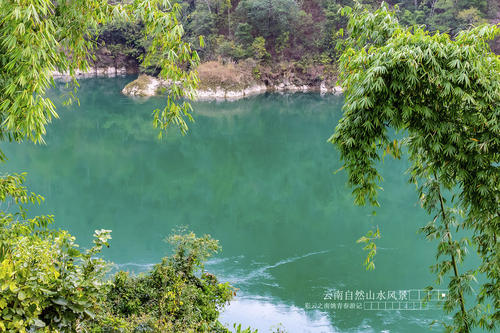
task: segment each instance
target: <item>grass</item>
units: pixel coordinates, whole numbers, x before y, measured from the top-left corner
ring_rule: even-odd
[[[200,89],[210,89],[214,90],[218,87],[227,90],[241,90],[257,84],[253,76],[253,71],[254,65],[249,62],[243,62],[236,64],[232,63],[224,64],[215,61],[212,61],[201,64],[198,68],[198,72],[200,80]]]

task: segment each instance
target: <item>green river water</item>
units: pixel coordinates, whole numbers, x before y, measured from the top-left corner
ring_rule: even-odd
[[[338,152],[327,141],[341,116],[342,96],[321,96],[317,94],[263,95],[235,102],[206,102],[194,103],[196,121],[184,137],[173,131],[160,142],[152,125],[151,111],[164,103],[164,99],[135,100],[121,95],[120,90],[131,78],[82,80],[79,95],[81,106],[60,106],[62,89],[51,91],[61,116],[48,127],[45,145],[3,143],[1,147],[9,159],[2,167],[3,172],[28,172],[29,189],[47,198],[42,207],[32,210],[35,214],[50,213],[55,215],[57,227],[68,229],[82,246],[89,246],[94,229],[113,229],[111,247],[102,254],[121,269],[138,272],[147,269],[170,250],[163,240],[175,226],[185,225],[198,234],[208,233],[220,241],[223,251],[208,262],[206,269],[239,288],[237,297],[222,314],[221,321],[231,327],[235,322],[267,332],[279,326],[289,332],[426,332],[431,321],[445,318],[440,310],[369,310],[361,297],[355,300],[356,291],[382,293],[385,298],[395,295],[401,301],[399,290],[422,289],[434,281],[428,267],[433,263],[435,244],[428,243],[415,231],[429,219],[418,204],[414,186],[407,183],[405,173],[408,163],[387,158],[381,166],[385,180],[380,195],[381,207],[373,217],[371,208],[354,206],[350,189],[346,187],[346,172],[333,173],[341,166]],[[382,231],[375,271],[367,272],[362,265],[365,255],[356,239],[378,224]],[[341,291],[343,299],[332,293],[328,290]]]

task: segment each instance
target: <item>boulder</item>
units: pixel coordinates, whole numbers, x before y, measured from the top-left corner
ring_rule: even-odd
[[[167,87],[167,82],[161,79],[146,75],[141,75],[135,80],[126,85],[122,91],[123,94],[130,96],[135,96],[148,97],[158,95],[162,89]]]

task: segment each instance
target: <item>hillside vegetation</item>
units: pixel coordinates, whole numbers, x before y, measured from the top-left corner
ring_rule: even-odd
[[[342,6],[353,5],[353,0],[176,0],[182,7],[180,19],[185,31],[185,39],[191,43],[198,52],[202,62],[215,61],[223,63],[238,63],[248,59],[253,60],[235,67],[246,72],[253,71],[255,79],[260,79],[259,74],[266,65],[272,67],[275,73],[268,73],[268,80],[272,80],[274,76],[281,75],[279,68],[290,69],[298,76],[302,73],[310,80],[324,80],[324,76],[335,76],[337,62],[340,52],[336,46],[343,38],[343,30],[346,24],[346,18],[341,16],[339,10]],[[453,36],[463,29],[486,22],[498,22],[500,3],[496,0],[389,0],[389,5],[395,7],[399,22],[403,25],[424,25],[426,30],[445,32]],[[136,69],[149,74],[156,74],[160,70],[153,65],[146,68],[138,68],[148,43],[142,32],[143,26],[141,22],[115,22],[101,27],[99,41],[102,47],[98,55],[98,62],[109,62],[109,57],[130,67],[135,63]],[[363,0],[359,1],[370,8],[378,8],[382,0]],[[497,39],[493,46],[497,53],[500,49]],[[275,66],[283,62],[285,66]]]

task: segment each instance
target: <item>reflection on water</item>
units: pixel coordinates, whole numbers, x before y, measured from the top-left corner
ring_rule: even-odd
[[[221,316],[221,322],[230,328],[234,322],[242,323],[242,327],[246,327],[250,326],[260,332],[269,332],[280,328],[288,332],[339,332],[331,326],[331,322],[326,314],[319,312],[306,313],[303,309],[297,307],[284,304],[274,304],[268,299],[248,296],[246,297],[239,297],[233,300],[231,304]]]
[[[434,249],[415,231],[429,219],[418,206],[414,187],[406,183],[407,162],[387,159],[381,165],[384,181],[376,216],[371,214],[372,208],[354,207],[344,172],[334,173],[341,165],[338,154],[327,141],[341,116],[342,97],[311,94],[279,95],[264,95],[236,102],[194,103],[196,121],[185,138],[173,130],[163,142],[156,139],[157,132],[152,128],[151,110],[164,104],[163,99],[135,100],[121,95],[120,90],[126,82],[122,79],[94,79],[82,81],[79,93],[81,106],[59,107],[60,119],[49,126],[45,146],[1,144],[9,160],[1,169],[12,172],[27,171],[30,189],[45,196],[47,202],[33,213],[55,213],[56,226],[70,230],[81,245],[89,247],[93,230],[103,228],[113,230],[111,247],[102,253],[120,269],[139,271],[147,269],[170,251],[164,239],[175,226],[185,225],[198,234],[208,233],[220,241],[223,251],[207,264],[207,269],[239,288],[238,296],[223,315],[224,322],[238,322],[267,331],[270,326],[282,323],[288,332],[422,332],[432,320],[444,317],[440,311],[400,311],[322,310],[307,308],[305,304],[320,303],[329,289],[391,290],[420,289],[434,281],[427,267],[433,263]],[[366,272],[362,265],[365,254],[354,241],[377,225],[382,231],[374,272]]]

